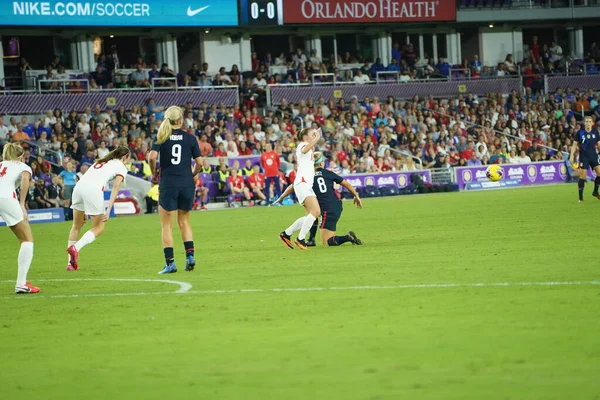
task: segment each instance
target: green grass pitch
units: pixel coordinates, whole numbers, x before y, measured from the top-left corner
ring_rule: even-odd
[[[600,204],[586,187],[586,202],[579,205],[574,184],[513,190],[367,199],[363,210],[355,210],[348,201],[338,231],[354,230],[366,245],[289,250],[276,235],[302,213],[298,206],[193,213],[198,265],[194,273],[183,272],[184,246],[176,239],[177,274],[157,276],[163,265],[159,221],[156,215],[109,220],[105,234],[81,252],[79,272],[66,272],[68,223],[34,225],[35,255],[29,279],[43,289],[39,296],[14,296],[18,243],[7,228],[0,229],[0,372],[0,398],[77,399],[261,399],[598,399],[600,395],[600,299],[597,222]],[[162,279],[191,283],[190,293],[176,295],[179,285],[144,280]],[[524,285],[524,283],[569,282],[562,285]],[[277,291],[271,289],[317,289],[323,290]]]

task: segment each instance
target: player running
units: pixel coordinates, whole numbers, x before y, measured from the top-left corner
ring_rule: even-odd
[[[2,156],[3,160],[0,164],[0,215],[21,243],[18,258],[18,273],[15,288],[15,294],[25,294],[38,293],[40,289],[31,285],[26,279],[33,257],[34,246],[32,232],[28,220],[28,216],[25,204],[32,172],[31,168],[23,162],[24,149],[16,143],[9,143],[4,145]],[[19,199],[17,200],[15,183],[20,177],[20,188]]]
[[[299,204],[303,206],[305,211],[305,216],[298,219],[289,227],[279,235],[280,239],[289,247],[293,249],[293,245],[291,241],[291,235],[300,229],[300,233],[294,243],[302,250],[308,249],[305,239],[313,224],[320,214],[320,207],[313,189],[313,185],[315,173],[314,169],[313,152],[315,146],[319,141],[321,137],[321,129],[303,128],[298,134],[298,139],[299,143],[297,147],[296,154],[298,166],[297,174],[293,185]]]
[[[362,202],[358,194],[352,185],[341,177],[333,172],[324,169],[324,162],[325,158],[323,154],[319,152],[315,152],[315,180],[313,185],[313,189],[316,194],[321,211],[321,236],[323,246],[338,246],[348,242],[357,245],[362,245],[362,241],[358,239],[353,231],[349,231],[347,235],[343,236],[336,236],[336,227],[343,211],[342,204],[335,193],[334,184],[338,184],[350,191],[354,197],[354,202],[360,210],[362,207]],[[317,220],[311,229],[309,239],[306,244],[313,247],[318,225]],[[295,189],[291,184],[275,202],[280,202]]]
[[[576,133],[570,154],[570,164],[574,164],[576,150],[579,148],[579,157],[578,170],[575,171],[575,175],[579,174],[578,186],[579,196],[579,202],[584,202],[583,195],[584,188],[587,178],[587,170],[591,167],[596,174],[594,190],[592,195],[600,200],[599,188],[600,186],[600,160],[597,149],[597,143],[600,142],[600,133],[592,127],[594,123],[592,117],[586,116],[584,119],[584,129],[580,130]]]
[[[126,163],[130,155],[130,149],[125,146],[119,146],[104,157],[96,161],[81,178],[77,183],[73,191],[71,208],[73,209],[73,224],[69,235],[67,251],[69,255],[69,262],[66,270],[73,271],[79,269],[78,256],[82,248],[91,243],[104,232],[105,223],[109,219],[110,213],[116,199],[120,185],[124,182],[127,172]],[[108,206],[105,210],[104,190],[105,184],[114,179]],[[91,216],[92,226],[78,241],[80,231],[87,219],[87,215]]]
[[[202,159],[199,146],[196,137],[181,129],[183,122],[183,116],[181,108],[172,105],[166,111],[158,132],[157,138],[152,147],[149,158],[153,179],[157,179],[156,163],[158,158],[160,166],[159,201],[159,215],[161,224],[163,249],[166,265],[158,274],[165,274],[177,272],[174,256],[172,231],[175,214],[177,214],[177,219],[186,253],[186,271],[192,271],[195,266],[193,234],[189,219],[190,212],[193,208],[195,197],[195,187],[194,178],[199,172],[202,166]],[[192,159],[195,159],[195,166],[192,171]]]

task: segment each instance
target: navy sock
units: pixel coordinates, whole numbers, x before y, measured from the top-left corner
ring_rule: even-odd
[[[186,253],[186,257],[193,256],[194,256],[194,245],[193,241],[186,241],[188,242],[184,242],[184,245]]]
[[[578,181],[579,199],[579,200],[583,200],[583,193],[586,180],[580,178]]]
[[[327,242],[329,246],[338,246],[343,244],[349,241],[349,237],[347,235],[345,236],[335,236],[328,239]]]
[[[595,179],[594,194],[598,194],[599,189],[600,185],[600,176],[597,176]]]
[[[168,247],[163,249],[164,253],[165,261],[166,261],[166,265],[171,265],[174,261],[174,252],[172,247]]]
[[[308,240],[313,242],[316,236],[319,224],[318,219],[316,219],[312,227],[311,227],[309,236]]]

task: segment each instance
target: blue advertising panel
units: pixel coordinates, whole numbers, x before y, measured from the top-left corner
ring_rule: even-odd
[[[40,1],[2,0],[0,4],[0,25],[25,26],[106,26],[116,27],[201,26],[238,26],[238,0],[76,0],[44,0]]]

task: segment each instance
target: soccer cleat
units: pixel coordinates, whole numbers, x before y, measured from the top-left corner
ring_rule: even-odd
[[[207,209],[206,205],[202,205],[200,209],[203,210],[207,210],[208,208]]]
[[[193,256],[188,256],[186,259],[186,264],[185,271],[193,271],[196,264],[196,262]]]
[[[24,285],[16,285],[15,288],[15,293],[18,294],[31,294],[40,292],[40,288],[32,286],[30,282],[28,282]]]
[[[600,199],[600,193],[593,193],[592,196],[596,197],[599,201]]]
[[[157,274],[165,274],[176,273],[177,271],[177,269],[175,263],[173,262],[172,264],[168,265],[167,265]]]
[[[584,202],[584,200],[580,200],[577,202],[582,203]]]
[[[304,239],[296,239],[295,242],[296,246],[302,250],[307,250],[308,248],[308,247]]]
[[[284,232],[279,233],[279,238],[291,249],[295,248],[294,247],[290,237]]]
[[[75,246],[76,245],[72,245],[68,247],[67,251],[70,257],[69,263],[69,267],[66,269],[70,271],[75,270],[79,270],[78,265],[78,252]]]
[[[306,242],[306,246],[309,247],[315,247],[316,245],[315,240],[307,240]]]
[[[254,205],[255,204],[251,201],[249,201],[247,205],[249,206],[247,207],[253,207]]]
[[[362,242],[356,235],[353,231],[349,231],[347,235],[349,239],[350,242],[354,245],[360,245],[364,244]]]

